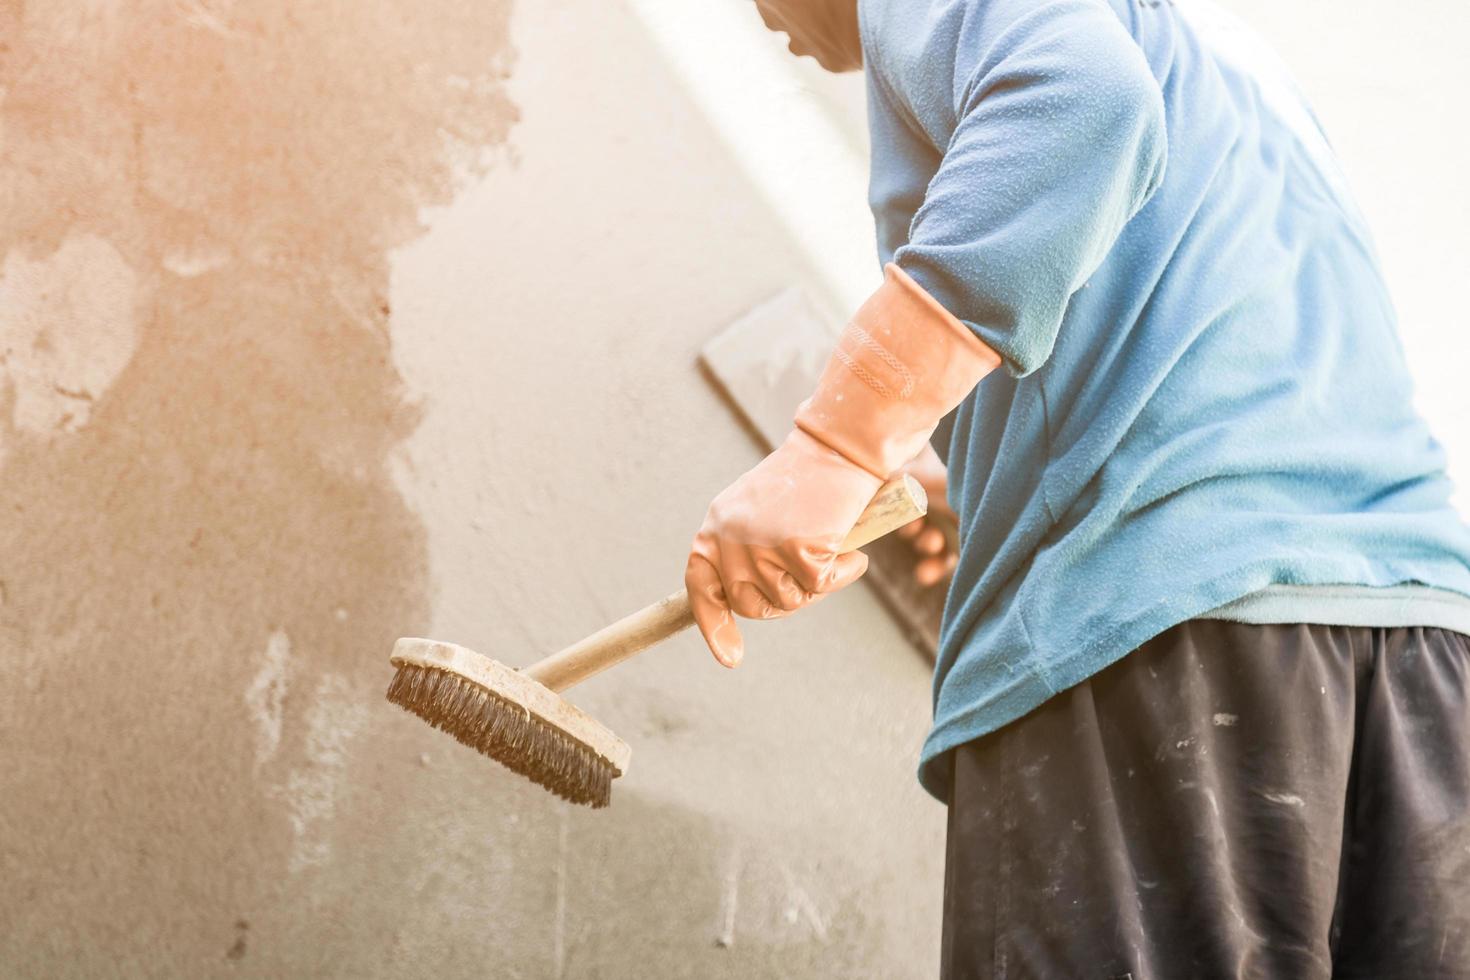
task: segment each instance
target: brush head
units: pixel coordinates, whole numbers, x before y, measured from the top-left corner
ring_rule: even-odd
[[[600,808],[609,804],[612,780],[626,771],[631,752],[628,746],[600,724],[539,683],[506,666],[463,647],[431,640],[407,638],[396,641],[391,660],[397,669],[386,698],[462,742],[572,802]]]

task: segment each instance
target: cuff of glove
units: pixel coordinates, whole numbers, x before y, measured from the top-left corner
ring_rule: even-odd
[[[940,420],[964,399],[981,379],[1000,364],[1001,358],[900,268],[891,263],[885,267],[885,282],[860,308],[846,327],[813,395],[798,408],[795,425],[881,479],[885,479],[918,454]]]

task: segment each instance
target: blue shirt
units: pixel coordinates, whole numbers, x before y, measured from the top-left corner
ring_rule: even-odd
[[[1284,69],[1231,19],[1198,0],[860,0],[873,147],[871,193],[882,261],[893,260],[1005,358],[955,412],[947,456],[963,546],[948,600],[936,669],[934,726],[923,749],[919,778],[934,796],[947,797],[946,750],[1000,727],[1104,668],[1168,627],[1273,588],[1414,586],[1463,603],[1470,594],[1470,533],[1452,509],[1442,451],[1412,407],[1409,377],[1370,237],[1324,136]],[[1288,614],[1302,593],[1283,592]]]

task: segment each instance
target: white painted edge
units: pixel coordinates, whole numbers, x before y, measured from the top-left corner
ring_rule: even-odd
[[[629,7],[736,162],[797,243],[826,298],[837,305],[844,318],[881,283],[872,218],[867,205],[868,162],[864,154],[799,77],[796,60],[763,25],[754,4],[746,0],[627,0]]]

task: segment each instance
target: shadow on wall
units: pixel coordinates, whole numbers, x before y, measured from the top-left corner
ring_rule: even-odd
[[[425,536],[390,480],[389,455],[415,425],[388,348],[388,252],[417,235],[419,208],[448,200],[460,180],[481,171],[516,119],[504,89],[510,61],[507,0],[314,0],[151,0],[0,0],[0,696],[0,875],[1,954],[64,943],[63,929],[97,944],[124,930],[140,948],[160,926],[128,899],[165,889],[187,919],[191,901],[225,902],[261,864],[296,871],[321,860],[344,747],[382,696],[382,655],[396,636],[427,621]]]

